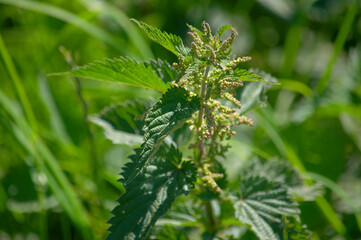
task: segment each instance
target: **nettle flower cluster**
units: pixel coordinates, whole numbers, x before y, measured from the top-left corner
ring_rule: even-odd
[[[243,57],[232,60],[229,56],[232,49],[231,46],[238,34],[234,28],[231,28],[231,36],[223,41],[220,38],[223,32],[228,29],[227,26],[219,30],[214,36],[208,23],[202,22],[202,31],[188,25],[191,31],[188,33],[192,38],[190,54],[185,57],[182,55],[178,55],[179,63],[173,63],[174,68],[181,72],[180,77],[174,82],[178,85],[187,88],[190,92],[199,96],[201,103],[201,110],[189,120],[191,130],[195,131],[197,138],[194,144],[189,147],[199,149],[199,158],[203,163],[208,162],[210,164],[203,164],[202,171],[206,185],[217,192],[221,192],[219,188],[212,179],[222,178],[222,175],[213,173],[209,170],[216,156],[223,156],[224,152],[228,150],[229,146],[221,143],[225,139],[229,139],[236,133],[232,129],[232,125],[246,124],[252,126],[254,121],[239,114],[236,110],[241,108],[241,104],[235,97],[236,92],[235,89],[243,86],[243,81],[239,78],[239,74],[243,71],[237,66],[252,59],[249,57]]]

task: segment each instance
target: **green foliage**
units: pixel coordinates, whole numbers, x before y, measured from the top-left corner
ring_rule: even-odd
[[[231,78],[231,79],[243,81],[248,82],[259,82],[271,84],[279,84],[277,81],[273,80],[268,80],[268,79],[263,77],[261,74],[259,75],[248,70],[244,69],[237,69],[232,73],[231,73],[226,76]]]
[[[107,221],[119,195],[126,204],[119,204],[117,208],[133,213],[115,216],[124,228],[130,218],[133,229],[125,231],[129,238],[135,231],[139,238],[152,239],[254,240],[259,238],[243,220],[235,217],[234,202],[242,201],[239,186],[246,183],[246,179],[266,179],[272,185],[287,190],[287,198],[298,203],[303,215],[269,214],[269,205],[248,204],[279,239],[361,239],[360,189],[361,109],[359,28],[355,27],[360,6],[354,1],[312,1],[305,5],[299,1],[293,4],[286,1],[238,1],[236,5],[229,1],[208,3],[186,0],[176,3],[172,1],[124,1],[120,4],[110,1],[50,1],[0,0],[0,80],[0,239],[105,239],[109,234]],[[143,147],[145,118],[150,107],[154,106],[159,96],[174,86],[185,88],[189,98],[200,98],[199,106],[181,127],[175,126],[150,150],[153,154],[139,173],[131,177],[127,185],[117,181],[119,169],[124,167],[133,148],[134,154],[121,175],[132,170]],[[110,59],[95,63],[105,75],[97,76],[96,69],[84,74],[102,81],[89,81],[70,76],[46,79],[47,73],[63,71],[103,58]],[[212,31],[208,24],[199,24],[202,18],[216,25],[223,19],[230,23]],[[280,85],[276,86],[270,76],[250,68],[252,64],[279,78]],[[147,40],[147,35],[170,51],[161,51]],[[142,202],[142,210],[126,207],[134,204],[132,197]],[[244,63],[248,58],[236,58],[241,53],[248,53],[255,62]],[[129,17],[136,17],[142,21],[134,24]],[[190,33],[185,30],[185,22],[189,23]],[[254,126],[235,126],[237,122]],[[159,29],[147,25],[143,22],[155,24]],[[269,195],[269,189],[258,191]],[[158,193],[169,192],[162,198]],[[144,193],[143,188],[153,189]],[[180,37],[170,34],[179,33]]]
[[[178,36],[164,32],[163,32],[158,29],[143,22],[135,20],[136,19],[130,19],[133,21],[138,24],[139,27],[142,28],[149,38],[155,42],[159,44],[176,55],[180,54],[187,55],[189,50],[185,47],[184,47],[182,39]]]
[[[16,145],[17,149],[29,156],[28,166],[33,169],[33,176],[37,176],[37,172],[41,172],[43,177],[48,181],[48,186],[57,200],[59,204],[69,216],[70,220],[74,222],[74,224],[80,231],[84,239],[91,239],[89,220],[86,216],[85,210],[78,197],[71,186],[69,180],[61,169],[57,160],[43,141],[35,140],[34,133],[25,118],[18,105],[13,102],[0,90],[0,105],[2,109],[2,113],[1,122],[7,126],[10,133],[17,143]],[[36,187],[44,189],[44,183],[39,179]],[[43,207],[39,203],[39,210]]]
[[[232,29],[232,26],[228,24],[227,24],[225,25],[224,25],[220,28],[218,30],[216,34],[216,37],[220,37],[226,30]]]
[[[199,101],[197,97],[191,97],[185,89],[180,87],[172,87],[165,93],[149,111],[145,119],[143,130],[144,132],[144,141],[140,149],[136,149],[136,154],[130,157],[131,162],[126,164],[122,174],[122,181],[127,192],[119,199],[119,205],[111,212],[115,215],[109,222],[113,226],[109,229],[111,233],[108,238],[111,239],[143,239],[148,235],[151,228],[159,217],[165,213],[176,197],[182,194],[187,194],[193,186],[195,179],[196,168],[189,162],[183,162],[181,153],[172,146],[171,149],[161,148],[162,156],[156,155],[163,139],[176,129],[183,125],[186,120],[199,108]],[[127,120],[131,122],[130,114],[121,114],[126,112],[127,108],[121,107],[114,107],[105,111],[100,117],[113,124],[119,124],[120,120]]]
[[[168,62],[164,60],[159,59],[157,60],[151,60],[148,62],[144,62],[145,67],[146,66],[150,66],[155,72],[160,79],[165,83],[170,83],[176,79],[179,73],[172,67],[171,66]]]
[[[152,162],[146,167],[142,173],[138,175],[126,185],[126,193],[120,197],[118,201],[119,205],[112,212],[115,216],[108,222],[112,224],[109,230],[111,231],[107,239],[112,240],[124,239],[135,240],[144,239],[148,236],[152,226],[154,226],[156,220],[170,208],[176,197],[182,194],[188,194],[190,190],[194,187],[193,182],[195,182],[196,167],[190,161],[183,161],[181,153],[173,146],[169,148],[162,148],[162,154],[156,156]],[[123,171],[126,172],[136,167],[139,150],[136,150],[137,154],[130,157],[132,160]]]
[[[179,229],[174,228],[167,226],[169,227],[166,227],[157,233],[157,240],[186,240],[188,239],[187,235],[182,231],[177,230]]]
[[[307,229],[306,225],[302,225],[299,221],[297,221],[295,217],[287,217],[284,215],[282,221],[283,219],[283,224],[284,228],[283,231],[283,240],[305,240],[310,239],[310,237],[312,233]]]
[[[310,186],[306,186],[303,179],[299,175],[287,162],[275,159],[270,159],[263,161],[256,158],[245,165],[241,173],[242,180],[241,189],[241,200],[235,203],[235,208],[238,209],[238,216],[240,221],[246,224],[250,224],[256,235],[262,239],[309,239],[311,234],[307,227],[299,222],[299,211],[296,201],[312,201],[318,196],[322,194],[322,189],[318,185]],[[249,219],[245,221],[241,219]]]
[[[147,115],[143,129],[144,133],[144,142],[141,146],[141,151],[138,152],[135,159],[135,164],[127,166],[130,167],[124,172],[123,177],[124,177],[123,181],[126,186],[131,181],[139,174],[140,174],[149,163],[154,155],[157,151],[163,139],[176,129],[182,126],[186,120],[190,118],[194,111],[196,111],[199,107],[199,101],[197,97],[191,97],[185,89],[180,87],[174,87],[169,89],[149,111]]]
[[[288,162],[280,160],[275,158],[271,158],[263,161],[257,158],[256,158],[245,164],[244,168],[241,173],[241,177],[246,179],[254,176],[258,176],[269,179],[275,182],[279,183],[288,188],[293,186],[302,185],[303,181],[297,172],[292,168]]]
[[[166,91],[167,87],[166,86],[157,75],[153,72],[151,67],[147,67],[141,63],[137,62],[137,61],[130,58],[121,57],[116,59],[106,59],[103,61],[97,61],[82,67],[75,68],[70,72],[53,74],[51,75],[64,76],[68,76],[75,77],[92,79],[96,80],[107,81],[113,82],[155,90],[162,93]]]
[[[320,184],[306,185],[305,180],[301,178],[299,174],[288,162],[272,158],[262,161],[257,158],[255,158],[244,166],[244,168],[241,173],[242,178],[248,178],[254,176],[259,176],[267,178],[272,181],[280,184],[287,189],[289,194],[297,201],[313,201],[319,196],[323,194],[324,190]]]
[[[265,81],[263,82],[251,82],[246,85],[243,89],[241,94],[240,101],[242,107],[239,111],[243,114],[250,110],[258,108],[265,107],[267,103],[267,97],[266,93],[267,91],[270,87],[268,83],[274,84],[278,84],[277,80],[270,76],[270,75],[263,72],[258,71],[254,71],[255,73],[248,72],[257,79],[261,77]]]
[[[112,141],[113,144],[125,144],[131,146],[139,145],[143,142],[142,133],[142,129],[144,121],[134,119],[141,116],[141,115],[146,113],[146,104],[143,104],[135,102],[129,102],[125,104],[117,104],[106,108],[99,114],[90,117],[90,121],[91,121],[104,129],[104,133],[107,138]]]
[[[256,176],[258,177],[251,177],[243,179],[240,187],[241,195],[239,200],[234,203],[234,208],[236,209],[235,216],[243,223],[250,226],[251,230],[262,240],[275,240],[279,239],[279,234],[276,233],[272,227],[273,223],[282,224],[282,215],[289,215],[294,216],[300,213],[296,203],[292,201],[292,196],[288,195],[288,190],[280,184],[271,181],[264,177]]]
[[[267,97],[265,93],[266,91],[266,87],[263,82],[259,84],[257,83],[248,83],[244,88],[241,94],[240,102],[242,107],[239,111],[244,114],[245,113],[253,109],[262,107],[266,106],[267,101]]]
[[[191,26],[192,50],[183,53],[178,51],[180,45],[184,48],[180,38],[164,33],[146,24],[136,21],[151,39],[159,43],[174,53],[179,53],[179,63],[172,68],[165,62],[159,60],[137,65],[130,69],[134,75],[137,71],[136,67],[149,70],[165,83],[169,83],[173,85],[155,104],[148,112],[144,122],[144,141],[140,148],[135,150],[135,154],[130,157],[131,161],[124,166],[121,176],[126,193],[118,200],[119,204],[112,212],[115,216],[108,222],[111,223],[109,239],[143,239],[147,237],[158,218],[167,212],[177,196],[188,192],[194,185],[196,172],[199,176],[197,197],[201,200],[217,199],[227,186],[227,175],[222,165],[216,158],[223,157],[228,148],[220,144],[226,135],[229,139],[235,133],[229,130],[235,123],[252,125],[252,121],[243,116],[239,116],[235,110],[223,105],[217,99],[222,98],[240,107],[240,102],[230,94],[245,81],[268,83],[278,83],[271,78],[263,78],[259,75],[237,66],[251,59],[247,57],[231,60],[226,57],[231,51],[231,45],[236,35],[233,27],[231,37],[222,42],[219,37],[229,26],[222,27],[215,37],[212,36],[210,26],[203,22],[203,32]],[[234,202],[235,218],[250,228],[261,240],[276,239],[281,235],[278,230],[282,228],[282,216],[292,216],[297,217],[300,211],[289,193],[290,186],[269,179],[260,175],[245,175],[241,184],[241,198]],[[196,142],[188,147],[196,149],[193,162],[183,162],[181,153],[173,147],[169,149],[161,142],[175,130],[183,125],[187,119],[196,135]],[[111,126],[118,125],[120,121],[126,121],[129,126],[136,114],[131,117],[122,108],[113,107],[92,120],[105,128],[107,137],[116,141],[127,136],[129,145],[133,137],[121,132],[115,133]],[[260,96],[264,91],[262,86],[254,86],[255,92],[246,88],[241,100],[245,99],[249,105],[248,110],[260,101]],[[213,238],[215,220],[210,219],[206,226],[207,231],[202,234],[205,238]],[[274,178],[289,174],[284,168],[278,166],[280,176],[273,174]],[[213,219],[211,206],[207,202],[206,207],[209,217]],[[96,72],[94,64],[91,71]],[[117,72],[125,72],[120,68]],[[192,114],[198,110],[197,116]],[[206,153],[206,145],[210,150]],[[206,142],[209,137],[212,142]],[[142,81],[138,78],[133,81]],[[251,173],[257,173],[256,169]]]

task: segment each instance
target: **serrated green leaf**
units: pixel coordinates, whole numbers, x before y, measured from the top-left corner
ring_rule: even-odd
[[[301,185],[303,184],[303,180],[300,177],[295,169],[291,167],[288,161],[282,160],[275,158],[271,158],[263,161],[258,158],[253,158],[251,161],[247,162],[241,172],[241,178],[249,178],[253,176],[259,176],[267,178],[275,182],[280,183],[288,188]]]
[[[231,78],[239,81],[252,82],[258,82],[271,84],[275,85],[279,85],[280,84],[276,81],[272,81],[266,78],[265,78],[261,75],[255,73],[251,71],[244,69],[237,69],[233,72],[235,73],[230,74],[230,76]]]
[[[225,25],[218,29],[217,34],[216,32],[216,36],[220,37],[226,30],[232,29],[232,26],[228,24]]]
[[[248,178],[252,176],[261,176],[272,180],[273,181],[281,184],[288,189],[288,193],[298,202],[303,201],[313,201],[318,196],[322,195],[324,189],[319,184],[315,184],[311,186],[304,185],[304,180],[300,177],[298,173],[287,161],[274,158],[268,159],[266,161],[262,161],[257,158],[254,158],[244,166],[243,170],[241,173],[242,178]]]
[[[255,83],[251,82],[253,83],[248,83],[243,89],[240,100],[241,105],[240,114],[244,114],[249,111],[253,109],[262,107],[266,106],[267,102],[266,89],[266,84],[264,83]]]
[[[242,106],[240,113],[241,114],[243,114],[253,109],[265,106],[267,102],[267,98],[266,93],[271,86],[272,85],[267,83],[269,83],[278,84],[277,80],[270,75],[260,71],[252,69],[251,71],[247,71],[258,78],[262,78],[265,82],[253,82],[247,83],[242,92],[240,101]]]
[[[292,197],[287,192],[287,188],[282,187],[281,184],[272,182],[266,178],[257,176],[258,177],[250,177],[242,181],[241,186],[241,191],[242,197],[233,204],[236,210],[235,215],[241,222],[245,224],[262,240],[278,240],[280,235],[272,228],[272,224],[282,224],[282,215],[291,216],[297,216],[300,212],[297,206],[297,203],[292,202]]]
[[[145,132],[144,137],[144,143],[143,143],[135,161],[131,168],[126,168],[123,175],[123,183],[126,185],[143,170],[150,161],[158,149],[162,140],[172,132],[183,125],[186,120],[190,118],[195,111],[198,110],[200,105],[198,97],[194,96],[192,98],[185,89],[181,87],[172,87],[163,95],[149,112],[145,120],[145,124],[143,130]]]
[[[110,233],[107,239],[110,240],[121,240],[119,239],[136,240],[145,239],[156,222],[159,217],[161,216],[170,208],[176,197],[182,194],[188,194],[190,190],[194,187],[193,183],[196,179],[196,168],[193,163],[186,161],[182,161],[182,156],[180,152],[172,146],[155,157],[153,162],[147,165],[142,173],[137,175],[126,187],[126,193],[118,199],[119,204],[112,212],[115,216],[109,221],[112,225],[109,229]],[[138,157],[138,154],[131,156],[133,161],[129,164],[134,164]]]
[[[193,182],[195,179],[196,168],[189,162],[182,162],[182,157],[179,151],[172,148],[161,156],[154,157],[158,150],[163,139],[178,127],[182,125],[195,111],[199,109],[199,101],[198,97],[191,97],[185,89],[180,87],[173,87],[166,92],[149,112],[145,120],[144,131],[144,142],[140,149],[135,150],[136,154],[131,157],[131,161],[123,168],[122,177],[122,181],[127,192],[119,199],[119,206],[114,209],[113,213],[115,216],[109,221],[112,225],[110,229],[111,233],[107,239],[142,239],[148,235],[150,229],[155,223],[158,218],[166,212],[176,197],[183,193],[188,193],[193,186]]]
[[[168,89],[164,83],[154,72],[151,67],[146,67],[144,64],[130,58],[121,57],[114,59],[106,59],[102,61],[97,61],[93,63],[80,67],[78,67],[69,72],[61,73],[50,74],[50,76],[67,76],[92,79],[104,81],[108,81],[155,90],[159,92],[163,93]]]
[[[170,83],[176,79],[178,74],[179,74],[168,62],[164,60],[159,59],[157,60],[151,60],[148,62],[144,62],[145,67],[146,66],[150,66],[160,79],[165,83]]]
[[[134,134],[129,133],[122,131],[114,129],[107,121],[105,121],[99,117],[95,116],[93,116],[89,118],[90,121],[104,129],[104,134],[107,139],[111,140],[113,144],[118,144],[132,146],[132,147],[139,146],[143,141],[143,140],[142,136]]]
[[[143,118],[141,116],[146,113],[147,109],[151,106],[147,103],[136,102],[130,101],[125,102],[127,103],[120,103],[112,105],[103,109],[98,115],[94,115],[109,123],[114,129],[127,132],[129,133],[140,134],[142,133],[142,129],[144,125],[145,114]]]
[[[156,225],[161,227],[169,225],[173,226],[186,227],[198,227],[202,224],[197,221],[197,216],[200,216],[202,213],[202,207],[199,201],[195,201],[196,197],[194,195],[186,196],[181,196],[177,198],[172,207],[157,223]]]
[[[182,54],[183,55],[187,55],[189,51],[183,44],[183,43],[182,39],[178,36],[164,32],[158,29],[143,22],[135,20],[136,19],[130,19],[133,21],[138,24],[139,27],[142,28],[150,39],[159,44],[176,55]]]
[[[146,104],[142,104],[138,102],[128,102],[126,103],[116,104],[106,108],[96,115],[90,117],[89,120],[95,124],[103,128],[105,136],[115,144],[123,144],[128,145],[133,147],[140,146],[143,141],[143,137],[138,134],[142,134],[142,128],[145,122],[135,118],[137,118],[146,112]]]

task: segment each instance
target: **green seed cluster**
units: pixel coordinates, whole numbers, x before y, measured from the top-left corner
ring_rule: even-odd
[[[224,177],[224,174],[218,173],[214,173],[210,171],[211,165],[209,164],[204,164],[202,170],[201,168],[202,172],[203,175],[201,179],[203,183],[203,186],[208,188],[212,190],[212,191],[220,194],[222,191],[220,187],[218,185],[215,180],[220,179]]]

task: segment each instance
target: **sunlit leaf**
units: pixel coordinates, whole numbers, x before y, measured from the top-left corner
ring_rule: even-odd
[[[140,173],[146,166],[157,151],[160,145],[161,141],[173,131],[182,126],[187,119],[191,117],[194,112],[199,109],[199,101],[198,97],[190,97],[189,93],[182,87],[173,87],[167,91],[149,111],[145,120],[145,124],[143,129],[145,133],[144,136],[144,142],[141,147],[141,151],[139,151],[134,165],[130,168],[128,167],[124,172],[123,177],[123,181],[125,185]]]
[[[240,102],[242,107],[241,108],[240,113],[243,114],[253,109],[266,106],[267,101],[267,97],[265,93],[266,91],[265,87],[265,83],[248,83],[244,88],[241,95]]]
[[[187,55],[189,51],[183,44],[183,43],[182,39],[178,36],[164,32],[158,29],[143,22],[135,20],[136,19],[130,19],[133,21],[138,24],[140,28],[142,28],[150,39],[159,44],[176,55],[182,54],[183,55]]]
[[[104,129],[104,133],[107,139],[111,140],[113,144],[123,144],[134,147],[138,145],[139,146],[143,141],[143,137],[139,135],[133,134],[118,130],[114,129],[110,123],[96,116],[94,116],[89,118],[90,120],[91,121]]]
[[[190,161],[182,161],[182,156],[180,152],[172,146],[171,148],[164,150],[160,156],[156,156],[153,162],[147,165],[143,172],[135,177],[130,183],[126,185],[126,193],[118,199],[119,204],[112,212],[115,216],[109,221],[112,225],[109,229],[111,232],[107,239],[110,240],[126,239],[133,240],[144,239],[148,236],[149,232],[156,222],[159,217],[161,216],[170,208],[176,197],[182,194],[188,194],[190,190],[194,187],[193,182],[195,182],[196,167]],[[131,156],[132,162],[127,165],[136,165],[138,154]]]
[[[252,70],[241,69],[237,69],[231,76],[232,78],[236,78],[239,80],[247,82],[255,82],[266,83],[274,85],[279,85],[279,83],[273,78],[269,76],[268,78],[267,75],[269,74],[265,74],[265,73]]]
[[[217,34],[216,32],[216,36],[220,37],[226,30],[232,29],[232,26],[228,24],[225,25],[218,29]]]
[[[49,76],[68,76],[75,77],[92,79],[96,80],[107,81],[129,85],[134,86],[155,90],[159,92],[164,93],[167,88],[163,81],[155,74],[151,67],[147,67],[143,64],[137,61],[130,58],[121,57],[116,59],[106,59],[102,61],[97,61],[93,63],[80,67],[78,67],[69,72],[52,74]]]

